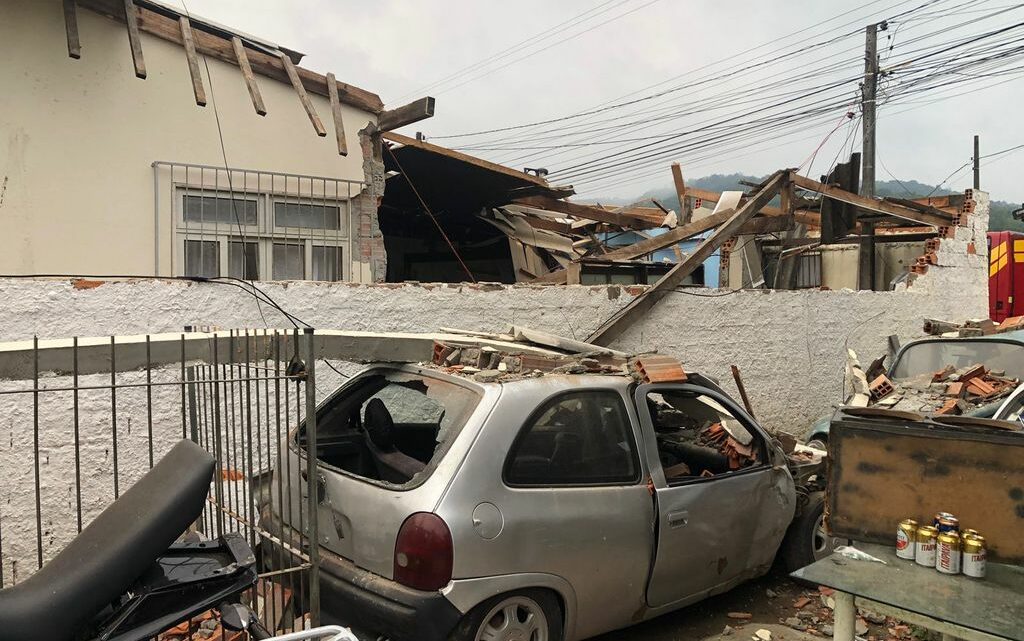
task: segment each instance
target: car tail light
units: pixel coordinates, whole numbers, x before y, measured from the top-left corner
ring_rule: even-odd
[[[404,521],[396,541],[394,560],[394,580],[411,588],[422,590],[437,590],[443,587],[451,580],[453,563],[453,545],[450,531],[446,523],[434,513],[414,513]]]

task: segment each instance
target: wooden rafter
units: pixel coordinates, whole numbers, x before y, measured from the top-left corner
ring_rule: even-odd
[[[671,171],[676,192],[680,203],[679,224],[684,225],[690,222],[692,217],[692,208],[686,201],[686,188],[681,169],[680,163],[673,163],[671,166]]]
[[[267,112],[258,86],[243,43],[239,37],[235,36],[231,41],[237,64],[241,71],[255,110],[258,115],[265,116]]]
[[[333,73],[326,74],[329,97],[336,136],[338,152],[340,156],[347,156],[348,152],[346,137],[344,126],[343,117],[336,79]]]
[[[140,31],[179,45],[183,42],[177,15],[172,17],[143,6],[136,7],[139,20],[138,27]],[[193,31],[196,50],[200,54],[232,64],[238,64],[232,40],[215,31],[206,31],[198,21],[193,21]],[[365,111],[377,114],[384,107],[378,95],[367,90],[338,81],[337,88],[341,102]],[[253,72],[283,82],[291,82],[275,51],[250,50],[247,57]],[[124,21],[124,12],[118,0],[77,0],[78,5],[119,21]],[[308,92],[328,97],[326,76],[298,66],[297,71],[302,83]]]
[[[540,178],[488,161],[424,141],[418,140],[393,132],[382,132],[382,138],[391,142],[420,149],[482,168],[532,183],[537,186],[547,188],[547,182]]]
[[[799,175],[794,172],[790,172],[791,180],[796,187],[821,194],[823,196],[858,207],[862,209],[886,216],[891,216],[930,226],[947,226],[951,224],[952,215],[930,206],[924,211],[886,201],[867,197],[852,193],[831,185],[827,185]]]
[[[381,131],[389,131],[432,117],[435,109],[435,99],[431,97],[425,97],[397,108],[381,112],[378,119],[378,126]]]
[[[295,65],[287,55],[282,52],[278,52],[278,56],[299,99],[318,136],[325,137],[327,132],[298,75]]]
[[[573,216],[584,219],[607,223],[626,228],[647,229],[659,226],[665,217],[659,213],[653,216],[623,211],[619,212],[609,211],[600,207],[575,203],[546,196],[530,196],[514,199],[514,203]]]
[[[81,48],[77,20],[77,12],[75,0],[63,0],[63,10],[66,30],[68,53],[71,58],[76,59],[80,59],[81,55]]]
[[[135,72],[136,77],[144,80],[147,76],[146,69],[142,51],[141,41],[139,33],[139,20],[137,8],[133,0],[124,0],[124,14]]]
[[[185,51],[196,103],[200,106],[206,106],[207,102],[206,94],[199,65],[191,24],[187,17],[181,16],[179,22],[183,44]]]
[[[814,227],[820,227],[820,213],[813,211],[795,209],[792,213],[796,222]],[[685,194],[690,197],[697,198],[711,202],[718,202],[722,195],[720,192],[691,187],[685,187]],[[780,216],[789,215],[782,208],[770,206],[766,206],[761,209],[759,213],[764,216]],[[795,198],[793,202],[794,207],[797,205]]]
[[[604,323],[586,340],[591,343],[605,346],[618,337],[665,295],[674,289],[728,239],[735,235],[741,226],[750,219],[775,196],[787,181],[788,172],[780,171],[772,175],[758,192],[744,203],[731,217],[706,239],[683,261],[679,263],[647,290],[628,304],[623,310],[612,319]]]

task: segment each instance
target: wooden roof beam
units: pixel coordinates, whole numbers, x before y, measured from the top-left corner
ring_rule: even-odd
[[[278,56],[295,91],[316,133],[320,137],[325,137],[327,132],[299,77],[295,66],[291,59],[284,53],[279,51]]]
[[[684,225],[690,222],[692,218],[692,207],[687,206],[686,199],[686,188],[679,162],[671,164],[671,171],[675,188],[680,204],[681,211],[679,214],[679,224]]]
[[[147,73],[143,56],[139,31],[139,23],[138,10],[133,0],[124,0],[124,17],[127,29],[135,72],[136,77],[143,79],[147,78]]]
[[[137,6],[138,30],[179,45],[184,46],[178,20],[143,6]],[[231,40],[204,30],[201,25],[193,20],[193,32],[196,49],[198,53],[232,64],[238,64]],[[261,46],[260,50],[249,50],[248,57],[253,72],[289,84],[291,80],[276,53]],[[376,114],[384,108],[381,99],[375,93],[338,81],[339,98],[342,103]],[[329,98],[329,92],[325,75],[297,66],[298,75],[306,91]],[[124,13],[116,2],[109,0],[77,0],[77,4],[118,21],[124,21]]]
[[[435,99],[429,96],[397,108],[381,112],[378,119],[378,126],[381,131],[390,131],[432,117],[435,110]]]
[[[179,18],[179,24],[193,88],[196,104],[200,106],[206,106],[207,102],[205,90],[200,70],[195,46],[193,33],[190,21],[187,17],[183,16]]]
[[[336,78],[333,73],[327,73],[326,78],[336,136],[337,147],[339,155],[343,156],[347,156],[348,152],[347,143]]]
[[[241,71],[256,113],[261,116],[265,116],[267,112],[263,101],[262,96],[257,84],[243,43],[239,37],[235,36],[231,40],[236,62]]]
[[[584,219],[607,223],[626,228],[648,229],[659,226],[665,217],[659,213],[657,222],[651,215],[641,215],[625,211],[619,212],[609,211],[600,207],[580,204],[545,196],[529,196],[515,199],[514,203],[560,213]]]
[[[831,185],[827,185],[803,176],[798,175],[795,171],[790,171],[790,177],[795,186],[805,190],[879,214],[895,217],[931,226],[947,226],[951,224],[952,219],[951,215],[938,209],[931,208],[927,211],[922,211],[883,200],[878,200],[852,193]]]
[[[69,57],[76,59],[80,59],[81,55],[81,48],[77,20],[77,12],[75,0],[63,0],[63,9],[66,31],[67,44]]]
[[[384,131],[381,136],[386,140],[406,146],[416,148],[455,160],[532,183],[537,186],[547,188],[547,182],[542,179],[511,168],[430,143],[412,138],[390,131]]]

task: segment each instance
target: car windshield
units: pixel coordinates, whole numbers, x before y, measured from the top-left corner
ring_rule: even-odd
[[[470,388],[448,381],[405,371],[375,370],[361,375],[329,398],[318,411],[318,458],[325,464],[371,480],[398,485],[424,480],[443,455],[466,422],[479,401],[480,395]]]
[[[988,369],[995,372],[1003,371],[1005,376],[1021,380],[1024,376],[1024,346],[1016,343],[988,339],[958,340],[928,340],[908,346],[893,367],[891,378],[898,380],[905,380],[922,374],[935,372],[950,366],[957,368],[967,367],[976,364],[982,364]]]

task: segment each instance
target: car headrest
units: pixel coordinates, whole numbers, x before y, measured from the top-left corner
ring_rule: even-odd
[[[372,398],[365,407],[364,420],[364,427],[370,439],[377,448],[384,452],[389,452],[395,450],[394,437],[394,421],[384,402],[379,398]]]

